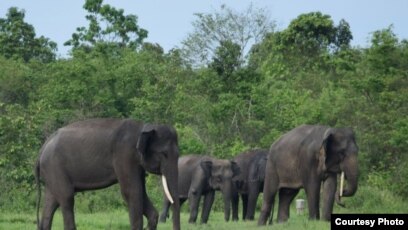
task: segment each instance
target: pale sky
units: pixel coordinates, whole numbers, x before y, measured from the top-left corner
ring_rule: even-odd
[[[108,4],[116,8],[124,9],[125,14],[135,14],[138,18],[138,25],[148,31],[148,37],[145,41],[159,44],[167,51],[181,44],[182,40],[186,38],[187,34],[192,31],[192,22],[195,18],[194,13],[210,13],[219,9],[223,4],[237,11],[245,10],[251,2],[256,7],[266,8],[270,14],[270,18],[276,22],[278,30],[285,29],[291,20],[295,19],[299,14],[317,11],[330,15],[336,25],[340,19],[345,19],[350,25],[353,36],[352,45],[364,47],[369,44],[370,32],[386,28],[392,24],[394,33],[401,39],[408,39],[408,0],[251,0],[128,0],[104,0],[104,4]],[[88,26],[85,16],[87,12],[83,8],[84,0],[0,0],[0,18],[5,18],[7,10],[14,6],[25,10],[26,14],[25,21],[34,26],[37,36],[43,35],[58,44],[58,53],[65,56],[70,47],[64,47],[63,43],[70,39],[76,28],[82,26]]]

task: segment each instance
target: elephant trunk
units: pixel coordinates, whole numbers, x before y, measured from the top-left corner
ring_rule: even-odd
[[[222,190],[224,202],[224,217],[225,221],[229,221],[230,215],[231,202],[232,192],[232,182],[227,184],[226,184]]]
[[[173,229],[176,230],[180,230],[180,205],[179,201],[178,182],[178,169],[176,164],[175,167],[167,170],[162,174],[163,178],[165,177],[165,180],[167,184],[169,195],[165,194],[168,198],[170,195],[173,200],[172,205],[173,216],[172,214],[173,222]]]
[[[343,172],[344,170],[346,181],[347,179],[347,184],[346,188],[344,188],[342,192],[342,196],[346,197],[353,196],[357,190],[358,186],[358,172],[357,155],[352,155],[354,156],[350,156],[344,160],[343,165]]]

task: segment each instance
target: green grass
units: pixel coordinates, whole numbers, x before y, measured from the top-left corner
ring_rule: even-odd
[[[91,214],[87,213],[76,213],[76,219],[77,229],[80,230],[124,230],[130,228],[128,216],[127,212],[124,210],[107,213],[101,212]],[[223,213],[219,212],[212,212],[208,224],[188,224],[188,213],[181,213],[181,229],[202,230],[219,229],[223,230],[256,229],[270,229],[270,227],[257,227],[256,221],[246,222],[241,221],[235,222],[225,222],[223,219]],[[31,230],[36,228],[35,217],[33,214],[25,213],[20,214],[14,213],[6,213],[2,212],[0,215],[0,229],[9,230]],[[274,224],[274,229],[294,229],[329,229],[329,223],[321,221],[309,221],[306,216],[298,216],[293,213],[288,222],[284,224]],[[57,212],[54,218],[53,225],[53,230],[63,230],[63,225],[61,213]],[[172,221],[168,221],[165,223],[159,223],[158,228],[160,230],[172,229]]]
[[[386,190],[370,186],[360,186],[356,195],[350,198],[344,198],[347,208],[342,208],[335,205],[334,213],[408,213],[408,201],[401,198]],[[78,230],[118,230],[130,228],[127,210],[123,207],[109,211],[99,208],[93,213],[77,210],[75,214],[77,227]],[[185,210],[181,215],[181,224],[182,229],[193,230],[208,230],[212,229],[231,230],[257,229],[261,230],[266,229],[271,229],[271,226],[261,227],[257,227],[256,221],[246,222],[241,221],[235,222],[226,222],[224,221],[222,212],[211,212],[208,224],[204,225],[198,224],[188,224],[189,215]],[[12,209],[6,210],[2,209],[0,212],[0,230],[29,230],[36,229],[36,215],[33,209],[21,212]],[[293,201],[291,208],[291,216],[288,222],[283,224],[276,224],[276,219],[277,211],[274,212],[274,222],[273,229],[278,230],[282,229],[289,230],[308,229],[325,230],[330,229],[330,223],[322,221],[309,221],[307,215],[307,211],[301,215],[297,215],[294,209],[295,205]],[[59,209],[54,216],[53,226],[53,230],[62,230],[63,226],[62,217]],[[168,220],[166,224],[159,223],[158,228],[160,230],[172,229],[172,222]],[[81,206],[85,197],[79,197],[77,205]],[[299,197],[304,198],[304,192],[300,192]],[[255,220],[259,216],[259,211],[256,212]],[[186,210],[185,204],[182,209]],[[155,207],[160,209],[160,205]]]

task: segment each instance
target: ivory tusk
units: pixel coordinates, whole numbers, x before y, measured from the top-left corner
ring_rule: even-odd
[[[339,194],[341,198],[343,196],[343,192],[344,180],[344,171],[341,172],[340,181],[340,193]]]
[[[163,174],[162,177],[162,182],[165,194],[167,198],[170,202],[172,204],[174,203],[173,199],[169,191],[166,178]]]

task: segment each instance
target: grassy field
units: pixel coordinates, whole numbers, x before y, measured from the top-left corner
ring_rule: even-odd
[[[121,230],[130,229],[127,211],[114,211],[109,213],[97,213],[89,214],[77,213],[76,217],[77,229],[82,230]],[[225,222],[223,219],[223,213],[217,212],[213,212],[210,217],[209,223],[205,225],[199,224],[188,224],[188,213],[182,213],[181,216],[182,229],[193,230],[219,229],[223,230],[256,229],[270,229],[270,227],[257,227],[256,221],[248,222],[239,221],[237,222]],[[34,215],[26,213],[19,214],[15,213],[4,213],[0,213],[0,229],[9,230],[31,230],[36,228]],[[306,216],[298,216],[294,213],[286,224],[275,224],[273,229],[294,229],[292,230],[299,229],[329,229],[330,227],[329,223],[321,221],[309,221]],[[63,230],[63,226],[61,213],[57,212],[55,217],[54,217],[53,230]],[[172,229],[172,224],[170,220],[165,223],[159,223],[158,228],[160,230]]]
[[[334,213],[408,213],[408,202],[400,197],[394,195],[388,191],[377,187],[365,186],[361,186],[355,196],[345,200],[348,208],[341,208],[335,205]],[[78,230],[113,230],[130,229],[127,211],[123,208],[110,211],[97,211],[93,213],[81,211],[76,211],[76,222]],[[271,229],[271,226],[261,227],[257,227],[256,221],[248,222],[239,221],[237,222],[226,222],[224,221],[222,212],[212,212],[207,225],[196,224],[188,224],[188,220],[189,214],[184,211],[181,215],[181,219],[182,229],[193,230],[219,229],[224,230],[257,229]],[[20,212],[13,210],[0,210],[0,230],[29,230],[36,229],[36,217],[34,209]],[[322,221],[309,221],[307,215],[307,211],[301,215],[297,215],[294,207],[295,205],[293,201],[291,208],[291,216],[288,222],[283,224],[278,224],[274,223],[273,228],[275,230],[285,229],[286,230],[310,229],[317,230],[330,229],[330,223]],[[59,209],[54,217],[53,230],[62,230],[63,226],[62,217]],[[158,230],[172,229],[172,225],[171,220],[164,224],[159,222]],[[275,209],[274,217],[275,222],[277,213]],[[260,214],[257,211],[255,219]],[[305,196],[301,192],[299,196]],[[76,205],[81,206],[80,201]],[[156,208],[161,209],[158,205]]]

